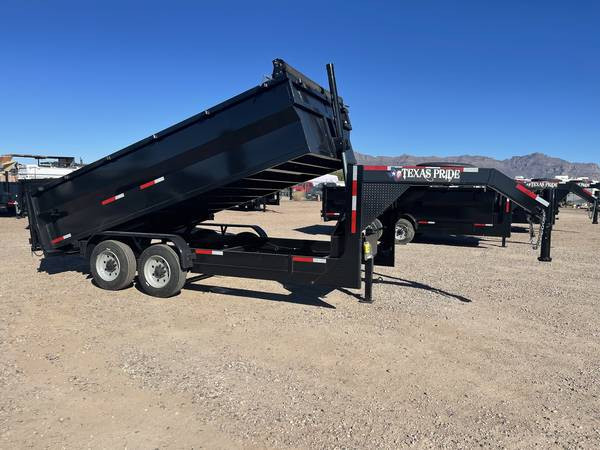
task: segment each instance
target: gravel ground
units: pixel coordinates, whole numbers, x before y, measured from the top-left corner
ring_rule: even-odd
[[[398,248],[396,268],[377,268],[374,305],[359,304],[353,290],[335,290],[318,300],[314,291],[290,292],[275,282],[216,277],[190,285],[173,299],[150,298],[134,288],[115,293],[96,289],[88,276],[86,264],[75,258],[57,258],[45,261],[29,253],[25,221],[0,217],[0,448],[262,448],[269,447],[322,448],[475,447],[600,448],[600,270],[600,226],[593,226],[582,211],[562,210],[553,237],[553,263],[538,263],[524,233],[514,233],[507,248],[501,248],[499,239],[438,241],[417,243]],[[220,212],[217,220],[262,224],[271,235],[326,239],[327,226],[319,223],[317,202],[285,203],[266,212]]]

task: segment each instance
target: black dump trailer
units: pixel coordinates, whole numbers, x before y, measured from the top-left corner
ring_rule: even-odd
[[[592,211],[597,209],[598,198],[594,197],[591,191],[586,187],[575,181],[563,182],[557,179],[544,178],[523,182],[523,185],[532,191],[536,192],[545,198],[552,198],[552,222],[555,223],[558,215],[560,205],[566,198],[568,194],[574,194],[590,204]],[[522,224],[539,223],[539,219],[533,217],[526,211],[517,205],[512,209],[512,222],[518,224]]]
[[[489,236],[502,237],[504,246],[506,238],[510,237],[511,223],[511,215],[510,200],[504,195],[484,184],[475,186],[459,185],[442,186],[436,185],[411,187],[403,196],[401,200],[391,205],[392,210],[385,213],[395,215],[395,239],[397,244],[405,244],[411,242],[414,237],[420,234]],[[337,220],[344,208],[343,199],[344,187],[327,187],[323,193],[321,214],[324,221]],[[466,170],[477,170],[472,166],[445,162],[421,164],[415,167],[429,167],[434,166],[462,168]]]
[[[278,282],[356,288],[362,287],[362,265],[365,265],[365,300],[370,302],[373,264],[394,265],[394,235],[381,234],[371,224],[412,185],[449,184],[487,184],[493,187],[506,182],[497,172],[483,169],[476,173],[454,169],[432,168],[406,171],[402,168],[381,170],[356,165],[349,137],[351,128],[347,107],[338,96],[333,66],[328,64],[329,92],[281,60],[275,60],[272,77],[261,85],[40,188],[27,193],[32,250],[43,250],[45,257],[76,252],[89,258],[93,279],[102,289],[119,290],[131,284],[137,272],[139,288],[152,296],[166,297],[176,294],[183,287],[188,272],[200,274],[188,281],[216,275],[274,280]],[[218,212],[340,169],[344,170],[347,181],[345,211],[338,221],[329,242],[269,237],[261,227],[208,222]],[[517,202],[533,214],[543,214],[544,206],[522,192]]]
[[[600,207],[600,182],[598,183],[590,183],[587,187],[591,189],[595,189],[595,201],[593,204],[589,214],[593,224],[598,224],[598,218]]]
[[[0,213],[7,214],[14,214],[16,209],[19,186],[18,182],[8,181],[0,181]]]
[[[550,252],[550,245],[542,245],[550,238],[552,228],[556,222],[559,211],[559,206],[569,193],[575,194],[592,205],[592,211],[596,211],[596,222],[597,218],[598,199],[593,196],[591,192],[581,186],[576,182],[562,182],[556,179],[544,178],[546,179],[535,179],[520,183],[523,188],[529,190],[547,201],[549,205],[545,216],[541,219],[539,215],[533,215],[528,212],[518,204],[513,205],[512,217],[513,223],[522,224],[527,224],[529,227],[530,237],[532,241],[535,237],[534,225],[539,224],[540,229],[538,237],[538,242],[542,241],[541,261],[551,261]]]

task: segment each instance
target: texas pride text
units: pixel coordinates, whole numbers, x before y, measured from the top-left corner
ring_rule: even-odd
[[[409,180],[420,179],[428,181],[432,181],[441,180],[449,182],[460,179],[461,172],[460,168],[426,167],[395,167],[391,169],[391,174],[394,179],[398,181],[403,180]]]

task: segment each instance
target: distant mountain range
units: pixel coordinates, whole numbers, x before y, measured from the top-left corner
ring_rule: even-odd
[[[359,163],[369,165],[407,165],[431,162],[454,162],[471,164],[478,167],[498,169],[510,177],[521,176],[528,178],[535,178],[552,177],[558,175],[567,175],[573,178],[578,177],[589,177],[596,180],[600,180],[600,166],[595,163],[574,163],[558,158],[551,157],[542,153],[534,153],[522,156],[514,156],[508,159],[500,160],[484,156],[466,155],[448,157],[430,156],[425,157],[405,154],[390,157],[386,156],[372,156],[354,151]]]

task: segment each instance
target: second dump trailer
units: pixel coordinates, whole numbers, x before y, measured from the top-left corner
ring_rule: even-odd
[[[422,233],[444,235],[462,235],[503,237],[503,244],[506,238],[510,237],[511,225],[511,214],[510,201],[507,197],[485,185],[475,186],[417,186],[413,187],[402,197],[402,201],[392,205],[395,221],[395,231],[396,243],[403,244],[411,242],[414,237]],[[336,220],[343,209],[343,187],[327,187],[323,193],[321,214],[324,221]]]
[[[371,286],[374,265],[394,265],[394,235],[380,232],[371,224],[413,185],[485,184],[503,191],[515,184],[491,169],[467,170],[463,168],[427,167],[423,168],[356,166],[349,138],[351,127],[347,108],[338,96],[333,66],[328,65],[329,92],[281,60],[274,60],[273,76],[261,85],[36,190],[27,192],[32,250],[43,250],[45,257],[71,253],[88,257],[95,284],[105,289],[116,290],[130,285],[137,273],[140,288],[150,295],[168,298],[184,286],[188,272],[199,273],[201,278],[216,275],[274,280],[279,282],[358,288],[362,287],[362,265],[365,269],[365,301],[372,301]],[[344,170],[346,180],[345,207],[329,242],[269,237],[259,226],[208,223],[215,213],[340,169]],[[535,215],[543,215],[546,204],[527,189],[515,192],[516,202]]]

